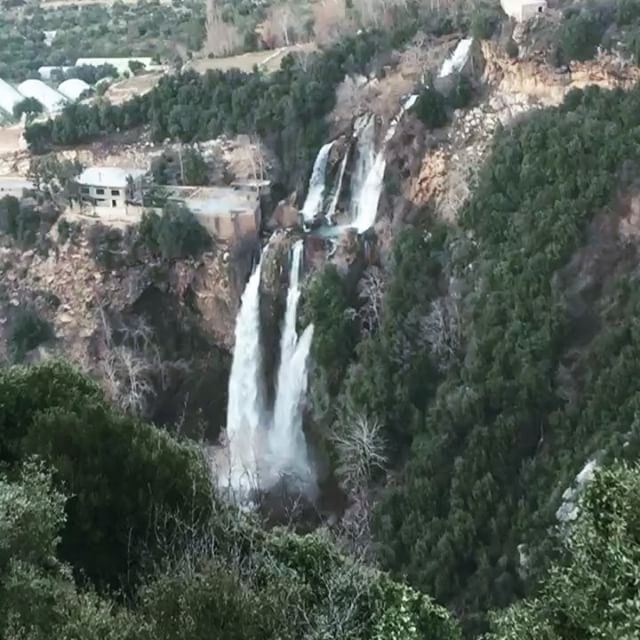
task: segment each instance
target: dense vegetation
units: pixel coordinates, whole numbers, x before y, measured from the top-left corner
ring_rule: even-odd
[[[181,51],[195,51],[201,47],[204,39],[204,3],[192,0],[179,0],[171,4],[142,0],[135,4],[122,3],[60,6],[55,8],[34,6],[27,6],[18,14],[0,15],[0,78],[20,82],[31,77],[39,77],[37,71],[40,66],[56,66],[73,65],[78,57],[108,57],[145,56],[172,60]],[[47,39],[45,32],[55,32],[51,41]]]
[[[494,617],[488,640],[533,640],[546,639],[635,637],[640,626],[640,616],[637,605],[640,564],[640,471],[638,467],[617,466],[598,475],[582,501],[578,519],[563,542],[565,561],[554,566],[537,597],[518,604]]]
[[[339,553],[329,540],[320,535],[301,537],[285,531],[264,532],[253,521],[216,503],[204,463],[191,445],[176,442],[155,428],[118,414],[108,407],[96,386],[65,365],[49,364],[30,369],[11,369],[0,372],[0,459],[7,465],[0,477],[0,639],[49,637],[165,639],[222,638],[232,640],[322,638],[333,637],[348,640],[387,640],[391,638],[457,640],[458,629],[446,612],[427,597]],[[130,597],[127,601],[115,599],[102,587],[121,585]]]
[[[269,75],[257,71],[248,75],[239,71],[210,71],[203,75],[189,72],[164,77],[150,93],[120,106],[104,103],[91,106],[77,104],[69,105],[57,119],[34,124],[27,128],[25,139],[34,150],[42,150],[54,145],[70,145],[91,140],[99,136],[141,125],[150,125],[152,139],[156,141],[172,138],[188,142],[211,139],[223,134],[258,133],[282,160],[283,172],[292,187],[305,179],[318,149],[325,140],[325,117],[334,106],[336,87],[347,73],[363,72],[371,68],[377,57],[414,34],[419,24],[413,19],[408,25],[401,21],[392,33],[373,31],[346,38],[324,52],[313,54],[306,60],[290,55],[284,59],[280,70]]]
[[[635,321],[640,300],[631,274],[637,259],[635,248],[607,236],[600,239],[618,246],[611,263],[584,272],[567,262],[586,243],[598,243],[593,218],[608,205],[615,221],[618,194],[638,188],[632,177],[640,160],[640,90],[607,92],[591,88],[570,93],[562,107],[542,111],[510,130],[500,132],[470,202],[461,213],[462,234],[436,226],[406,232],[397,239],[380,327],[374,335],[360,337],[354,362],[332,377],[345,378],[339,394],[327,405],[347,407],[384,424],[396,472],[375,513],[374,526],[378,554],[384,565],[462,614],[468,632],[485,628],[485,613],[491,608],[504,606],[533,586],[554,552],[548,532],[563,491],[590,457],[634,456],[638,449],[634,380],[640,372]],[[324,351],[336,341],[322,327],[328,323],[334,332],[342,317],[338,309],[334,321],[317,323],[314,349]],[[306,305],[310,321],[330,311],[310,288]],[[532,569],[524,572],[517,547],[529,543]],[[585,245],[586,259],[599,248]],[[329,356],[316,352],[317,363]]]
[[[205,250],[211,246],[211,236],[200,224],[195,217],[184,205],[169,203],[165,207],[160,215],[154,212],[145,212],[138,228],[138,240],[153,253],[161,255],[163,259],[169,260],[192,257],[197,257]]]
[[[619,0],[612,2],[590,3],[586,2],[569,5],[564,12],[563,20],[556,34],[555,62],[561,64],[567,64],[573,61],[582,61],[594,58],[598,48],[619,50],[640,64],[640,11],[636,0]]]

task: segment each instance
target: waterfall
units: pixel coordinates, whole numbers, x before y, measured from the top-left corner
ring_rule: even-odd
[[[471,53],[471,48],[473,43],[473,39],[464,39],[459,42],[454,51],[444,62],[439,73],[439,78],[445,78],[454,73],[462,70],[468,61]]]
[[[269,481],[272,486],[283,477],[287,477],[294,485],[303,490],[308,490],[313,480],[302,424],[302,411],[307,388],[307,367],[313,332],[313,325],[309,325],[298,340],[296,328],[297,312],[300,295],[300,273],[304,248],[303,240],[298,240],[293,247],[285,315],[281,339],[280,363],[277,380],[274,421],[269,434]]]
[[[379,152],[375,155],[374,138],[371,134],[371,140],[364,138],[364,134],[369,127],[368,124],[363,132],[363,147],[358,156],[367,154],[368,170],[363,180],[361,175],[356,176],[356,188],[352,195],[352,225],[358,232],[362,233],[372,227],[375,222],[380,197],[382,190],[386,164],[385,153],[387,144],[394,136],[400,121],[405,112],[413,106],[417,99],[418,95],[411,95],[403,104],[398,114],[392,121],[386,133],[383,145]]]
[[[330,151],[335,141],[332,141],[322,146],[315,160],[309,184],[308,193],[301,211],[305,223],[312,223],[315,219],[322,211],[324,199],[326,172],[326,168]]]
[[[260,303],[260,285],[261,269],[267,250],[251,276],[242,295],[240,309],[236,320],[234,352],[229,382],[229,397],[227,411],[227,457],[219,462],[218,473],[220,484],[232,490],[235,498],[243,502],[250,498],[251,492],[256,489],[269,490],[284,478],[289,486],[309,495],[315,490],[315,480],[308,453],[302,425],[304,402],[307,390],[308,361],[313,334],[313,325],[309,325],[298,339],[296,328],[297,313],[300,296],[300,276],[304,247],[302,239],[293,244],[285,313],[280,344],[280,364],[277,377],[273,416],[266,405],[261,350]]]
[[[376,157],[375,150],[375,118],[372,116],[368,116],[367,120],[356,123],[356,129],[357,141],[355,166],[351,176],[351,196],[350,209],[352,221],[357,218],[360,206],[360,200],[363,194],[365,184],[375,162]]]
[[[329,207],[327,212],[326,219],[330,224],[333,224],[333,219],[335,215],[339,199],[341,192],[349,156],[349,147],[347,148],[341,163],[336,186],[332,195]]]
[[[245,493],[258,486],[259,452],[260,429],[266,427],[267,414],[264,398],[260,334],[260,299],[259,292],[262,258],[251,276],[242,295],[240,309],[236,319],[234,351],[229,382],[227,417],[227,431],[229,462],[228,477],[221,479],[234,489]]]

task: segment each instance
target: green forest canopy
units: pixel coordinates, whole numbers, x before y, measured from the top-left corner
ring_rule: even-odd
[[[383,423],[394,449],[395,473],[375,512],[374,531],[379,557],[385,567],[460,613],[469,634],[486,629],[486,612],[523,596],[535,583],[552,557],[548,532],[562,493],[590,457],[636,456],[638,447],[636,380],[640,374],[640,345],[636,328],[640,299],[633,274],[638,255],[633,245],[618,246],[609,272],[588,274],[587,287],[580,290],[568,261],[591,237],[592,220],[603,210],[615,217],[617,195],[639,187],[633,180],[640,162],[640,89],[608,92],[594,87],[570,93],[561,107],[537,112],[521,123],[499,134],[470,201],[461,213],[461,232],[432,223],[426,230],[406,230],[396,241],[381,327],[374,336],[361,338],[343,372],[330,370],[325,377],[344,381],[329,406],[347,406]],[[444,361],[428,333],[434,309],[445,310],[452,319],[442,330],[457,341]],[[321,317],[314,341],[316,362],[327,360],[321,351],[336,343],[334,322],[325,336]],[[310,323],[327,307],[315,303],[316,291],[310,289],[304,306]],[[527,543],[533,569],[523,573],[518,546]],[[446,284],[455,281],[457,296],[453,299]]]
[[[396,582],[380,572],[342,555],[327,537],[319,534],[303,536],[280,530],[265,532],[256,521],[222,505],[213,493],[206,464],[193,445],[176,441],[155,427],[118,414],[108,406],[96,385],[62,362],[0,370],[0,512],[0,638],[119,638],[185,640],[216,638],[234,640],[291,640],[332,637],[354,640],[387,640],[391,638],[457,640],[458,628],[447,612],[422,594]],[[117,587],[126,598],[112,595]]]

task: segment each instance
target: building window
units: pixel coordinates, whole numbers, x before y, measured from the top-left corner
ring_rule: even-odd
[[[96,194],[99,195],[104,195],[105,192],[103,188],[97,188],[96,190]]]
[[[81,188],[81,193],[84,194],[89,194],[90,192],[90,191],[89,187],[84,186],[82,187]]]
[[[120,190],[116,189],[112,189],[111,191],[111,195],[114,196],[119,196],[120,194]]]

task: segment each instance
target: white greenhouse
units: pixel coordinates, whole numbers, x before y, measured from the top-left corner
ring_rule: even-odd
[[[40,80],[30,79],[24,81],[17,87],[19,92],[24,96],[34,98],[40,102],[48,113],[54,113],[62,109],[67,100],[64,96],[53,89]]]
[[[16,89],[0,78],[0,109],[10,115],[12,115],[14,107],[21,102],[25,98]]]
[[[57,91],[69,100],[74,102],[80,99],[83,93],[91,90],[90,85],[82,80],[77,78],[71,78],[63,82],[58,86]]]

